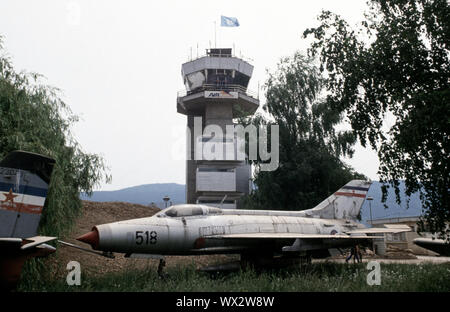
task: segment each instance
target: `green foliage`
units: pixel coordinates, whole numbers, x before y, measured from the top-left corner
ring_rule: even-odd
[[[109,181],[109,176],[104,174],[105,166],[103,159],[98,155],[84,153],[79,145],[71,136],[70,127],[78,118],[70,112],[69,107],[58,97],[59,89],[40,84],[41,76],[34,73],[15,72],[9,58],[5,55],[0,38],[0,159],[13,150],[23,150],[42,154],[54,158],[56,161],[42,218],[39,231],[41,235],[58,236],[68,232],[75,216],[79,213],[81,206],[79,192],[85,192],[90,193],[95,185],[101,181],[104,176]],[[34,262],[30,262],[28,270],[36,270]]]
[[[381,285],[368,286],[367,280],[368,271],[365,263],[355,264],[329,263],[325,262],[285,269],[259,271],[247,270],[212,276],[196,271],[195,264],[179,267],[168,268],[166,272],[169,276],[165,279],[159,278],[154,267],[150,267],[145,270],[141,270],[130,268],[124,272],[108,273],[99,277],[82,273],[80,286],[67,286],[65,278],[47,281],[33,287],[20,287],[19,291],[110,291],[135,292],[149,291],[166,292],[247,292],[269,292],[352,291],[387,291],[391,292],[406,291],[419,291],[448,292],[450,288],[450,283],[447,277],[450,271],[450,266],[446,264],[381,264]]]
[[[450,154],[450,60],[449,56],[450,34],[450,7],[447,0],[417,0],[413,1],[399,0],[392,1],[372,0],[360,28],[354,29],[337,15],[325,10],[319,17],[320,26],[304,31],[304,37],[312,36],[314,40],[309,51],[314,56],[319,56],[322,71],[326,72],[325,85],[329,93],[326,100],[329,106],[338,111],[346,113],[356,134],[363,146],[370,144],[378,153],[380,161],[379,174],[380,180],[387,183],[383,193],[386,198],[386,186],[394,186],[399,201],[398,180],[405,179],[407,196],[419,190],[425,211],[425,218],[430,230],[445,233],[445,223],[450,221],[449,191],[450,187]],[[386,116],[393,120],[393,126],[387,131],[384,123]]]
[[[297,52],[294,56],[282,59],[275,73],[269,73],[269,77],[265,85],[267,99],[264,109],[270,115],[268,118],[258,115],[245,122],[260,125],[278,124],[279,128],[279,167],[274,171],[260,171],[261,160],[256,161],[256,176],[254,180],[258,190],[245,199],[245,205],[250,208],[294,210],[300,210],[312,208],[335,191],[352,179],[365,177],[356,173],[348,166],[340,160],[340,156],[349,156],[353,154],[352,146],[355,141],[355,136],[349,131],[338,131],[334,128],[342,121],[341,114],[321,100],[320,96],[323,82],[318,70],[314,65],[312,60]]]

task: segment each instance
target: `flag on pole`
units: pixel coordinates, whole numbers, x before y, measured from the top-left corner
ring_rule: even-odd
[[[221,16],[221,26],[224,27],[235,27],[239,26],[239,23],[236,17],[231,17]]]

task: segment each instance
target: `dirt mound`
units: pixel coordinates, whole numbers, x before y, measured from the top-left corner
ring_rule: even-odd
[[[388,246],[386,250],[386,258],[391,259],[417,259],[417,258],[413,253],[411,249],[405,249],[400,247],[392,246]]]
[[[133,259],[125,258],[123,254],[115,254],[116,258],[111,259],[82,251],[77,249],[58,244],[57,252],[49,257],[46,262],[50,271],[59,278],[65,278],[68,272],[66,268],[67,264],[71,261],[76,261],[80,263],[82,272],[93,274],[103,274],[107,272],[115,272],[129,269],[140,268],[147,268],[156,270],[159,260]],[[138,218],[149,217],[160,211],[159,208],[130,203],[120,202],[101,202],[83,201],[83,206],[81,215],[77,220],[72,230],[67,236],[60,238],[60,240],[81,246],[89,249],[91,247],[78,241],[75,238],[90,231],[94,225],[107,223],[130,219]],[[230,259],[223,256],[210,256],[178,257],[172,256],[166,258],[166,265],[169,266],[183,265],[195,263],[198,267],[211,264],[224,259]]]

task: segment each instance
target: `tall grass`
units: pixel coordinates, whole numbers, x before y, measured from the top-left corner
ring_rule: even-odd
[[[68,286],[65,280],[53,280],[22,284],[19,291],[104,291],[149,292],[184,292],[188,291],[199,292],[208,291],[227,292],[231,291],[240,292],[277,292],[338,291],[385,291],[389,292],[402,291],[421,291],[444,292],[450,291],[450,264],[442,264],[438,265],[430,264],[413,265],[405,264],[381,264],[381,286],[369,286],[366,281],[368,272],[365,264],[358,264],[316,263],[310,265],[292,269],[270,270],[259,272],[251,269],[232,273],[211,275],[197,271],[193,264],[187,266],[170,268],[166,269],[167,277],[161,279],[153,268],[139,270],[131,268],[119,273],[109,273],[102,276],[94,276],[86,274],[82,274],[80,286]]]

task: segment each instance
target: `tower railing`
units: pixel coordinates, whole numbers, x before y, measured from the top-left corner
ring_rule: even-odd
[[[218,91],[237,92],[251,97],[257,99],[259,99],[259,95],[257,92],[251,91],[244,87],[240,85],[234,84],[203,84],[202,86],[190,91],[182,90],[177,93],[178,97],[183,97],[189,95],[194,94],[205,91]]]

